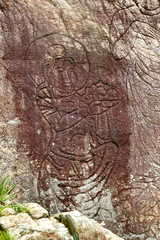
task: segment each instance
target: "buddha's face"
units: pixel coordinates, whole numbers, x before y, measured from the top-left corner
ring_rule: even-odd
[[[58,92],[63,93],[69,94],[74,91],[74,90],[76,86],[76,73],[75,73],[73,64],[67,59],[59,59],[54,61],[53,72],[54,86]]]

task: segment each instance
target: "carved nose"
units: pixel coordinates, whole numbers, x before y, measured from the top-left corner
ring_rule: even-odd
[[[73,90],[73,85],[75,84],[72,84],[72,80],[70,76],[69,75],[67,70],[63,70],[65,71],[59,71],[58,74],[56,81],[56,83],[58,90],[65,92],[67,92],[65,91],[69,92]]]

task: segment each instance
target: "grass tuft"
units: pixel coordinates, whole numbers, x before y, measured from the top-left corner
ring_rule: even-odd
[[[11,240],[8,234],[7,235],[7,231],[3,230],[0,230],[0,240]]]
[[[7,204],[7,201],[12,199],[12,198],[17,196],[18,192],[15,192],[11,194],[11,193],[14,189],[17,184],[15,184],[11,186],[10,183],[11,178],[9,176],[5,176],[7,177],[1,179],[0,184],[0,205],[4,205]]]

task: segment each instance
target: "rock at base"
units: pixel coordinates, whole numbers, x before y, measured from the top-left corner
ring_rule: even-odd
[[[123,240],[123,239],[114,234],[110,231],[104,228],[98,223],[94,220],[93,219],[89,219],[77,211],[73,211],[71,212],[61,213],[56,215],[55,218],[59,221],[63,223],[69,230],[74,239],[79,240],[104,240]]]
[[[57,214],[48,217],[48,212],[43,208],[39,205],[35,203],[30,203],[25,205],[25,207],[29,208],[29,213],[21,213],[15,214],[15,212],[10,212],[10,215],[0,217],[0,228],[6,231],[8,235],[11,240],[123,240],[123,239],[114,234],[110,231],[104,228],[98,223],[94,220],[88,218],[77,211],[66,212]]]

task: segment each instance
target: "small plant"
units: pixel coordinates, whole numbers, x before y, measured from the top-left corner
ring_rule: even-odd
[[[11,185],[10,184],[11,177],[7,176],[6,177],[0,180],[0,216],[4,215],[2,213],[2,211],[6,208],[10,208],[14,209],[15,213],[22,212],[28,212],[29,210],[24,205],[20,203],[16,203],[17,200],[20,199],[21,196],[18,193],[20,192],[12,192],[15,188],[17,184]],[[10,236],[8,235],[7,231],[0,226],[0,240],[11,240]]]
[[[11,194],[11,193],[17,184],[15,184],[11,186],[10,185],[10,180],[11,180],[9,176],[7,176],[3,179],[1,179],[0,184],[0,205],[3,205],[1,206],[8,204],[10,200],[14,197],[16,197],[18,192],[15,192]]]
[[[28,212],[29,210],[23,204],[15,202],[21,198],[21,196],[17,194],[20,192],[16,192],[12,193],[12,192],[15,188],[17,184],[11,185],[10,184],[10,180],[11,180],[9,176],[6,176],[6,177],[0,180],[0,216],[4,215],[2,213],[2,211],[6,208],[10,208],[14,209],[15,213],[22,212]]]
[[[8,234],[7,235],[7,231],[3,230],[0,230],[0,240],[10,240],[10,238]]]

